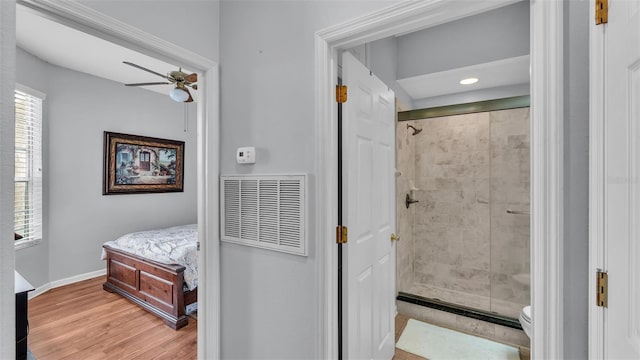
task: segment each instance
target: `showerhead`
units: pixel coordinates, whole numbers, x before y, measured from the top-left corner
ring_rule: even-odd
[[[418,129],[413,126],[408,124],[407,127],[407,128],[411,128],[413,131],[412,135],[414,136],[418,134],[422,131],[422,129]]]

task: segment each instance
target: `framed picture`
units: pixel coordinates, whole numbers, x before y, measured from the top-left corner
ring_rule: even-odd
[[[110,132],[104,131],[104,154],[103,195],[141,193],[176,192],[182,192],[184,180],[184,141],[170,140]]]

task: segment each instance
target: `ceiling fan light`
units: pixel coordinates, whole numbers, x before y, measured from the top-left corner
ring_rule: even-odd
[[[170,89],[169,95],[171,99],[177,102],[184,102],[189,99],[189,93],[184,89],[177,87]]]

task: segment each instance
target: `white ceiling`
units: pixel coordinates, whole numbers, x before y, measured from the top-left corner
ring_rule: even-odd
[[[529,83],[529,55],[515,57],[444,71],[397,80],[401,87],[415,100],[450,94],[455,94],[468,91],[473,91],[493,88],[512,85],[525,84]],[[477,83],[469,85],[461,85],[460,80],[472,77],[479,79]]]
[[[60,24],[45,18],[25,7],[18,5],[16,11],[16,25],[17,45],[26,51],[49,63],[117,82],[122,83],[162,82],[163,78],[122,63],[128,61],[163,74],[178,69],[178,66],[159,60]],[[169,84],[141,87],[152,91],[167,95],[170,88]],[[183,69],[187,73],[191,72]]]
[[[529,55],[525,55],[471,66],[433,73],[407,78],[397,80],[401,87],[415,100],[438,96],[485,89],[513,85],[524,84],[529,83],[530,67],[530,62]],[[460,85],[460,80],[472,77],[480,79],[477,83],[470,85]]]
[[[163,81],[160,77],[122,63],[128,61],[163,74],[176,70],[178,66],[159,60],[60,24],[45,18],[25,7],[18,5],[16,24],[18,46],[30,53],[49,63],[124,84]],[[529,83],[529,55],[466,67],[397,80],[398,82],[414,100],[450,94],[496,87]],[[170,85],[156,85],[143,88],[167,95]],[[480,79],[477,84],[464,86],[459,84],[460,80],[467,77],[476,77]],[[192,71],[182,69],[188,73]]]

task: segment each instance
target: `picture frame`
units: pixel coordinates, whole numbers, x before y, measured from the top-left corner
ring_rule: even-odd
[[[103,183],[103,195],[146,193],[183,192],[184,180],[184,142],[180,141],[104,131],[104,160]]]

